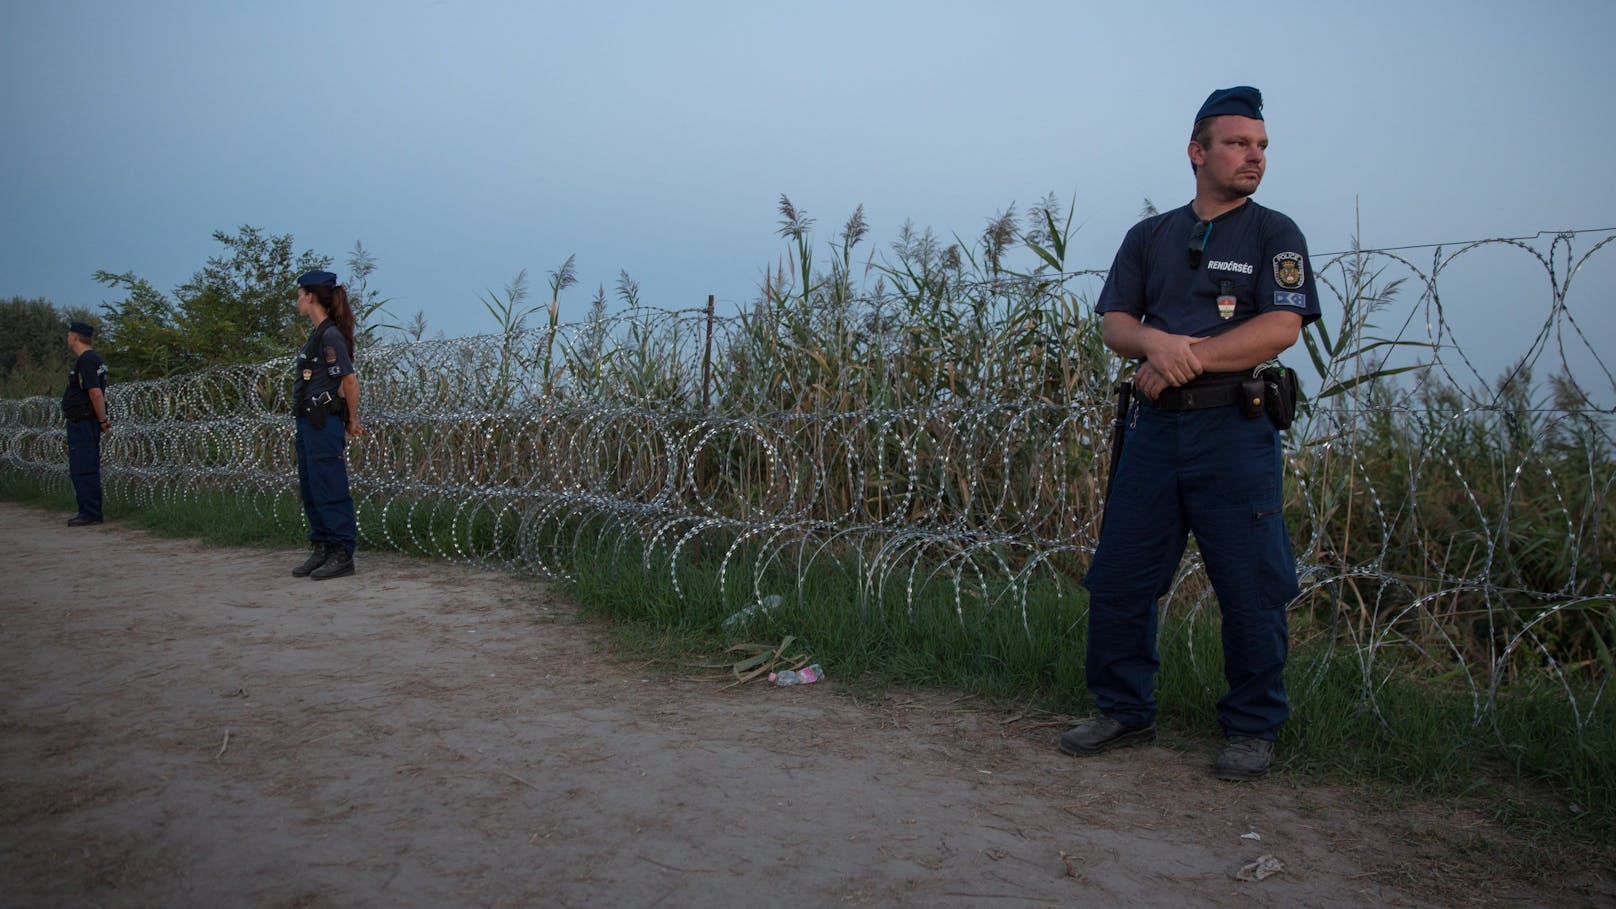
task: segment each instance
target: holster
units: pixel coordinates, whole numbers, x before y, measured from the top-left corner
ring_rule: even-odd
[[[329,415],[336,415],[345,422],[347,409],[345,399],[325,391],[320,395],[304,399],[300,408],[300,414],[307,417],[316,430],[323,430]]]
[[[86,404],[68,407],[63,408],[64,417],[67,421],[74,422],[91,419],[95,416],[93,405]]]
[[[1116,397],[1116,405],[1112,427],[1110,460],[1106,485],[1106,496],[1108,501],[1120,462],[1125,436],[1125,424],[1133,395],[1133,383],[1129,381],[1120,381],[1113,386]]]

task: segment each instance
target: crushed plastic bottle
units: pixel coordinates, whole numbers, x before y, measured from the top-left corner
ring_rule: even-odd
[[[783,602],[780,594],[771,594],[762,598],[760,602],[752,604],[727,617],[722,624],[722,628],[726,631],[730,631],[743,624],[753,617],[760,616],[778,607]]]
[[[823,673],[819,664],[814,664],[801,670],[786,670],[769,674],[768,679],[777,686],[788,686],[802,684],[810,684],[823,679]]]

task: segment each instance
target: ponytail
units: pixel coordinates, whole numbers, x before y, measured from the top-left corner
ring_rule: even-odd
[[[346,342],[350,360],[354,357],[356,352],[355,333],[355,318],[344,287],[340,285],[310,286],[307,290],[313,293],[319,303],[335,323]]]

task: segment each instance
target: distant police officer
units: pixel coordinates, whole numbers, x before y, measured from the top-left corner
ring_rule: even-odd
[[[355,320],[344,289],[332,272],[315,270],[298,277],[297,309],[315,328],[295,358],[294,404],[296,416],[296,447],[300,492],[308,524],[312,550],[308,559],[292,571],[295,576],[324,580],[353,574],[356,524],[345,459],[346,437],[363,435],[359,414],[359,388],[354,366]]]
[[[1142,361],[1135,374],[1135,395],[1095,557],[1084,583],[1090,595],[1086,679],[1100,714],[1062,735],[1059,747],[1069,754],[1089,755],[1154,739],[1157,602],[1171,587],[1189,532],[1193,532],[1221,608],[1227,692],[1216,705],[1226,742],[1213,767],[1219,779],[1256,779],[1269,771],[1276,736],[1289,711],[1283,680],[1288,645],[1286,606],[1299,593],[1293,556],[1283,518],[1281,445],[1275,423],[1252,393],[1254,372],[1295,343],[1304,324],[1319,317],[1319,304],[1303,235],[1288,217],[1250,201],[1264,174],[1268,142],[1259,91],[1243,86],[1212,92],[1197,114],[1188,153],[1197,181],[1192,203],[1140,222],[1127,232],[1097,303],[1105,343],[1120,355]]]
[[[77,514],[66,523],[72,527],[100,524],[103,520],[100,468],[100,436],[111,429],[105,398],[107,367],[103,359],[92,348],[93,326],[76,320],[70,324],[65,342],[76,358],[62,400],[69,454],[69,468],[77,502]]]

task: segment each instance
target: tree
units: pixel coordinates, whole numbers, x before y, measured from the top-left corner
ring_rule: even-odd
[[[143,379],[166,375],[178,369],[177,362],[185,345],[176,318],[173,304],[150,283],[132,273],[114,274],[98,270],[93,277],[109,287],[126,289],[127,295],[119,304],[104,304],[102,348],[130,379]]]
[[[88,310],[81,308],[59,310],[44,298],[27,299],[14,296],[0,303],[0,397],[10,398],[60,394],[73,359],[65,343],[66,326],[72,321],[96,322]]]
[[[295,306],[295,277],[308,270],[328,268],[331,259],[308,250],[294,255],[292,235],[267,235],[257,227],[243,226],[234,234],[216,230],[212,238],[225,247],[225,253],[213,257],[185,283],[175,288],[172,300],[132,272],[117,274],[97,270],[95,280],[127,293],[122,301],[104,304],[108,361],[121,363],[129,378],[151,378],[195,370],[209,365],[261,361],[286,353],[303,340]]]
[[[212,257],[189,281],[174,290],[180,302],[180,323],[189,341],[199,344],[200,353],[186,353],[203,361],[197,365],[259,361],[286,353],[304,340],[304,326],[299,326],[295,305],[297,276],[309,270],[328,268],[332,259],[307,250],[294,256],[292,235],[266,236],[257,227],[243,226],[234,237],[216,230],[212,238],[226,247],[229,255]]]

